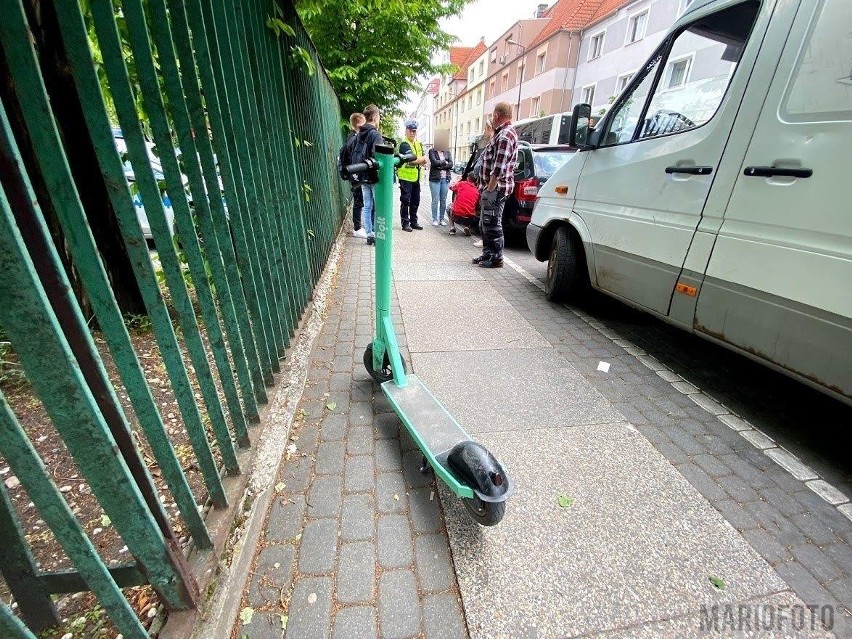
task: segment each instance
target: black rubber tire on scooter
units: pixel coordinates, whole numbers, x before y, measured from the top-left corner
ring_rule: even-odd
[[[485,502],[475,495],[471,498],[462,498],[463,504],[468,513],[475,522],[483,526],[493,526],[499,523],[502,519],[505,513],[506,501],[496,502]]]
[[[393,373],[387,349],[384,355],[382,367],[381,371],[374,371],[372,367],[373,361],[373,346],[371,342],[364,351],[363,362],[366,369],[372,378],[380,384],[389,381],[393,378]],[[407,373],[406,361],[402,358],[403,373]]]

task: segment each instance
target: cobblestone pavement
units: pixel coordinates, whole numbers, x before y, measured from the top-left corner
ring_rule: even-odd
[[[420,454],[406,434],[400,437],[400,422],[364,369],[361,356],[372,335],[371,249],[364,250],[363,241],[348,239],[338,276],[336,294],[312,355],[307,386],[292,432],[290,451],[280,467],[275,499],[270,510],[243,607],[254,610],[249,624],[238,622],[233,635],[253,639],[281,638],[284,619],[287,639],[327,638],[350,639],[423,637],[429,639],[462,639],[468,637],[434,477],[420,474]],[[409,362],[404,336],[400,344]],[[401,325],[398,309],[394,311],[395,323]]]
[[[598,436],[618,440],[624,433],[605,424],[625,418],[643,437],[630,450],[640,450],[646,441],[721,516],[787,586],[766,600],[781,605],[798,602],[833,607],[835,637],[851,637],[852,583],[852,475],[848,472],[852,410],[776,373],[610,300],[597,297],[580,309],[548,304],[533,280],[543,278],[544,268],[523,248],[511,248],[506,255],[528,272],[508,268],[485,272],[475,268],[475,277],[496,292],[519,326],[501,328],[503,342],[518,339],[555,355],[530,374],[544,378],[569,363],[620,418],[594,420],[598,406],[582,419],[584,424],[600,423],[598,430],[571,430],[577,448]],[[471,594],[477,579],[459,588],[457,574],[470,575],[456,505],[440,499],[433,478],[418,474],[419,455],[406,435],[399,436],[399,421],[363,369],[361,357],[371,335],[371,261],[362,241],[348,238],[326,324],[313,353],[308,385],[293,432],[292,451],[280,466],[278,486],[243,605],[255,610],[250,624],[236,624],[234,637],[282,637],[282,614],[288,637],[467,638],[470,620],[484,618]],[[411,307],[431,304],[436,314],[475,287],[454,289],[452,282],[474,276],[452,264],[431,278],[448,282],[440,298],[417,299],[424,257],[436,251],[477,253],[468,237],[447,238],[442,227],[399,239],[418,242],[397,277]],[[458,362],[470,362],[476,376],[477,355],[464,355],[469,340],[452,338],[468,321],[463,317],[433,338],[418,314],[402,316],[395,307],[394,318],[407,360],[420,371],[450,356],[435,350],[458,351]],[[696,637],[696,624],[684,617],[617,630],[617,618],[605,633],[581,636]],[[526,439],[489,434],[513,452],[537,445],[536,434]],[[528,407],[532,414],[558,410],[544,401]],[[478,622],[469,627],[472,637],[492,636]],[[500,637],[542,636],[532,623],[528,632]],[[578,606],[597,606],[578,589]],[[448,539],[448,526],[454,538],[455,569]],[[516,351],[504,366],[522,365]],[[663,517],[678,516],[657,503]],[[611,364],[609,372],[597,370],[601,361]],[[547,608],[547,593],[542,593],[542,610]]]

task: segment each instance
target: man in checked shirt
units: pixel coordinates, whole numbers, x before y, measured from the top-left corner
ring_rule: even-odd
[[[483,268],[499,268],[503,266],[504,235],[502,225],[503,210],[507,199],[514,189],[514,174],[517,162],[518,140],[516,131],[512,124],[512,106],[502,101],[495,106],[492,117],[494,132],[493,137],[483,151],[477,181],[481,192],[480,201],[481,212],[480,223],[483,241],[482,255],[473,259],[473,263]]]

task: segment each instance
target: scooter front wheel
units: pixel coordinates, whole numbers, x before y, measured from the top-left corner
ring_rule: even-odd
[[[475,495],[471,498],[463,498],[462,501],[464,506],[468,513],[475,522],[483,526],[493,526],[498,524],[502,519],[505,513],[506,502],[485,502]]]
[[[380,384],[389,381],[393,378],[393,372],[388,352],[386,350],[384,355],[381,369],[377,371],[373,369],[373,345],[371,342],[364,351],[363,361],[365,368],[374,380]],[[402,362],[403,373],[407,373],[407,369],[405,360],[401,358]]]

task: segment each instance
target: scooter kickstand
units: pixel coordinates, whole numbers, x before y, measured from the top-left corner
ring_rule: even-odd
[[[429,463],[426,456],[422,454],[421,461],[420,473],[426,475],[431,473],[432,471],[431,465]]]

